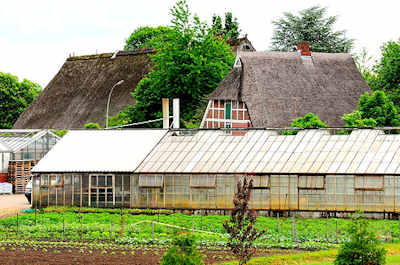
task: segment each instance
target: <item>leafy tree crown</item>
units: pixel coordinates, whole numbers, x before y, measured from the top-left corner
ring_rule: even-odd
[[[213,15],[212,20],[212,25],[211,27],[215,35],[222,35],[227,40],[236,40],[239,38],[240,32],[239,24],[237,18],[232,16],[234,15],[230,12],[226,12],[225,15],[224,23],[223,25],[222,18],[218,15]]]
[[[36,97],[40,93],[41,89],[40,85],[26,79],[20,82],[17,77],[10,74],[0,72],[0,128],[6,128],[4,129],[12,128],[13,125],[17,120],[19,116],[29,105]]]
[[[212,92],[221,80],[227,75],[233,64],[235,57],[229,45],[223,39],[216,37],[210,27],[196,16],[192,16],[186,1],[180,0],[171,10],[172,17],[170,29],[161,36],[154,37],[151,43],[153,47],[157,52],[151,56],[152,69],[138,84],[132,95],[136,100],[136,104],[119,113],[114,120],[129,123],[153,119],[162,117],[161,108],[161,98],[180,98],[182,120],[190,121],[204,96]],[[161,126],[157,122],[149,125],[156,127]]]
[[[170,27],[160,26],[156,27],[142,26],[144,27],[140,27],[133,31],[129,38],[126,40],[126,44],[125,45],[124,50],[130,50],[142,48],[152,48],[152,41],[156,38],[162,38],[163,34],[165,34],[172,29],[168,28]]]
[[[386,126],[400,126],[400,115],[398,110],[395,106],[393,102],[387,97],[383,91],[374,91],[371,95],[367,92],[360,96],[358,103],[357,108],[353,113],[345,114],[342,118],[346,123],[346,127],[373,127],[377,126],[381,127]]]
[[[381,59],[377,63],[372,69],[368,69],[362,73],[368,84],[373,91],[381,90],[385,91],[386,94],[390,100],[394,103],[397,108],[400,108],[400,39],[396,41],[390,41],[384,44],[381,48]]]
[[[327,124],[326,124],[320,120],[320,118],[316,115],[312,113],[308,113],[303,117],[295,118],[291,124],[291,127],[306,128],[327,128]],[[285,135],[296,135],[298,131],[283,131],[282,134]]]
[[[271,49],[275,51],[296,51],[298,43],[306,41],[310,43],[310,50],[316,52],[339,53],[349,53],[355,40],[349,39],[345,36],[345,31],[334,31],[333,26],[337,20],[337,16],[330,16],[326,17],[326,8],[318,6],[313,6],[313,7],[300,11],[298,16],[289,12],[285,12],[282,17],[276,20],[272,21],[274,28],[272,39],[272,44]]]

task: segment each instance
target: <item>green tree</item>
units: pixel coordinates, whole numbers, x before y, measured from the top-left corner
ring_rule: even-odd
[[[327,128],[327,124],[326,124],[320,120],[320,118],[316,115],[312,113],[308,113],[303,117],[295,118],[291,124],[291,127],[304,128]],[[296,135],[298,131],[283,131],[282,134],[285,135]]]
[[[162,37],[162,35],[167,33],[167,32],[171,30],[170,28],[163,26],[154,27],[146,26],[142,26],[144,27],[140,27],[133,31],[129,38],[126,40],[126,44],[125,45],[124,50],[131,50],[141,48],[151,48],[152,46],[152,42],[155,38]]]
[[[380,126],[378,127],[387,126],[400,126],[400,115],[398,109],[395,107],[393,102],[386,96],[384,92],[379,90],[375,91],[371,95],[367,92],[360,96],[357,108],[353,113],[345,114],[342,118],[346,123],[346,127],[367,127]]]
[[[224,25],[223,26],[222,18],[218,15],[213,14],[212,21],[212,25],[211,27],[215,35],[222,35],[227,40],[236,40],[239,38],[240,30],[238,21],[236,17],[233,17],[233,15],[230,11],[225,13]]]
[[[373,57],[369,55],[367,50],[365,49],[367,48],[363,48],[359,53],[353,55],[354,60],[357,67],[359,71],[368,84],[375,78],[375,74],[373,72],[372,67],[372,63]]]
[[[377,90],[381,90],[385,91],[386,95],[392,100],[397,107],[400,107],[400,39],[397,41],[390,41],[384,44],[381,49],[382,52],[380,61],[374,66],[372,76],[366,79],[371,89],[375,91]]]
[[[212,30],[196,16],[192,17],[186,1],[181,0],[171,9],[172,17],[172,30],[167,32],[161,37],[154,38],[152,43],[157,53],[151,56],[153,68],[139,83],[132,96],[136,99],[136,105],[126,108],[122,113],[118,114],[119,120],[129,123],[153,119],[162,117],[161,108],[161,98],[180,98],[181,108],[181,118],[185,121],[190,121],[204,96],[212,92],[218,84],[228,73],[232,67],[235,57],[228,44],[223,40],[214,36]],[[149,126],[159,126],[159,124],[152,124]]]
[[[337,16],[332,16],[326,17],[326,13],[327,9],[319,6],[313,6],[313,7],[300,11],[298,16],[286,11],[282,17],[272,22],[274,26],[271,49],[275,51],[296,51],[298,43],[304,41],[310,42],[310,50],[316,52],[339,53],[348,53],[352,48],[354,40],[346,38],[345,31],[334,31],[333,26],[337,20]]]
[[[42,88],[37,84],[26,79],[19,83],[18,77],[14,76],[10,74],[0,72],[0,103],[1,101],[0,110],[0,128],[11,128],[18,118],[20,114],[24,111],[40,92]]]
[[[386,263],[385,261],[386,251],[383,247],[380,247],[375,232],[370,228],[368,220],[364,219],[362,215],[358,213],[356,213],[348,230],[350,236],[350,240],[341,245],[336,258],[334,262],[335,265],[382,265]]]
[[[291,125],[292,127],[311,128],[327,128],[327,125],[323,122],[322,122],[318,116],[312,113],[309,113],[304,116],[305,117],[300,117],[294,120]]]
[[[173,238],[172,242],[172,246],[163,256],[160,263],[162,265],[200,265],[204,264],[203,259],[202,261],[203,256],[197,251],[195,244],[195,239],[193,235],[183,234],[178,234]]]

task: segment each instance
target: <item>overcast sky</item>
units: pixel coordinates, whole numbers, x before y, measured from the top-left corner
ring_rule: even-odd
[[[27,78],[45,87],[58,71],[69,54],[81,55],[115,51],[123,48],[125,40],[135,28],[145,25],[155,26],[160,25],[168,25],[171,17],[169,10],[174,4],[175,0],[142,0],[138,1],[100,0],[95,1],[81,0],[56,1],[52,0],[2,0],[1,4],[0,27],[0,72],[8,72],[21,78]],[[355,39],[355,51],[359,51],[362,47],[366,47],[370,54],[378,57],[380,53],[379,47],[385,42],[391,40],[396,40],[400,38],[400,0],[387,1],[313,0],[292,1],[286,0],[273,1],[231,0],[188,0],[191,11],[200,16],[201,20],[210,21],[214,13],[223,15],[226,11],[231,11],[238,19],[242,34],[246,34],[257,50],[261,51],[269,48],[273,29],[271,21],[281,16],[284,11],[295,12],[317,4],[328,8],[328,15],[338,15],[338,21],[335,27],[339,30],[343,29],[347,30],[346,36]]]

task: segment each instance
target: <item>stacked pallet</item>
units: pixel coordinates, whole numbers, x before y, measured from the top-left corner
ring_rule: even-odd
[[[13,185],[15,189],[15,193],[24,193],[26,184],[28,183],[31,177],[31,169],[33,168],[37,161],[30,160],[26,160],[24,161],[9,161],[8,171],[9,179]]]

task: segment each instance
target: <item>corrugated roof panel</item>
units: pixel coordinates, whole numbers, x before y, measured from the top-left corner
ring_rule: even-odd
[[[276,135],[270,131],[262,130],[249,130],[244,136],[234,136],[219,130],[198,131],[194,136],[174,136],[179,139],[179,148],[161,159],[168,164],[167,170],[171,172],[236,173],[240,172],[277,173],[306,173],[367,174],[395,173],[400,159],[396,153],[400,146],[400,138],[396,136],[383,134],[380,130],[356,130],[349,135],[329,135],[325,130],[302,130],[296,136]],[[150,170],[147,166],[139,169]],[[171,141],[170,149],[176,141]],[[154,155],[148,161],[153,161]],[[174,137],[169,134],[166,138]],[[170,167],[176,167],[173,171]]]
[[[349,139],[349,137],[343,137],[340,135],[334,135],[330,138],[334,141],[334,144],[328,155],[325,160],[321,166],[320,171],[323,172],[330,172],[332,166],[332,172],[336,174],[336,170],[340,163],[336,159],[341,151],[343,147]]]
[[[77,131],[69,131],[39,162],[32,170],[33,173],[46,172],[133,172],[153,149],[166,133],[166,130],[81,130]]]
[[[0,153],[8,152],[7,153],[13,152],[17,152],[26,147],[30,144],[44,136],[50,134],[58,139],[60,138],[49,130],[15,130],[9,129],[11,130],[1,130],[0,135]]]
[[[308,138],[308,143],[305,147],[300,158],[292,169],[298,171],[299,173],[308,172],[308,170],[313,161],[314,160],[310,157],[312,153],[315,149],[319,141],[323,135],[320,131],[315,130],[315,132],[314,137]]]
[[[358,167],[359,167],[361,163],[364,158],[365,154],[364,152],[357,152],[350,164],[348,168],[347,167],[347,172],[356,172]]]

